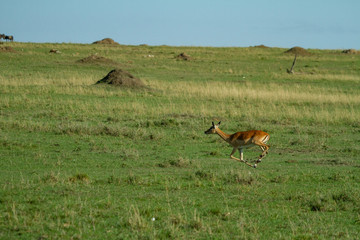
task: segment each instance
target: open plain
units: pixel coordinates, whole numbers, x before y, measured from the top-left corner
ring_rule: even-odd
[[[97,44],[2,43],[0,54],[0,239],[355,239],[359,237],[360,219],[360,53],[345,54],[340,50],[308,49],[309,55],[298,56],[293,74],[287,74],[295,55],[284,53],[287,49],[262,47],[234,48],[105,45]],[[270,152],[255,169],[229,158],[232,149],[216,135],[204,135],[212,121],[222,121],[221,129],[227,133],[256,129],[270,133]],[[121,69],[140,79],[145,86],[114,86],[110,84],[94,84],[114,69]],[[258,147],[244,150],[244,158],[253,163],[261,153]],[[188,59],[176,57],[185,52]]]

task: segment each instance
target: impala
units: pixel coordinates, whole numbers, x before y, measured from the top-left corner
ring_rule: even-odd
[[[253,130],[241,132],[237,132],[233,134],[227,134],[222,131],[219,128],[221,121],[217,124],[212,123],[212,125],[204,134],[217,134],[225,141],[231,145],[233,149],[230,155],[230,158],[244,163],[251,167],[256,168],[258,163],[261,162],[262,158],[267,154],[270,146],[265,143],[271,138],[269,134],[263,131],[257,130]],[[253,146],[256,145],[260,147],[262,152],[259,158],[254,165],[249,164],[247,161],[243,160],[243,149],[249,147]],[[233,156],[237,149],[240,153],[240,159]]]

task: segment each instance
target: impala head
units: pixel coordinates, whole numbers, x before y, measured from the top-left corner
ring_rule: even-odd
[[[216,129],[217,129],[221,122],[221,120],[218,124],[214,124],[214,122],[212,122],[212,126],[207,130],[206,129],[205,134],[215,134],[216,133]]]

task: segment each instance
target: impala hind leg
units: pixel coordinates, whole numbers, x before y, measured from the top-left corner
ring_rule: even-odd
[[[269,145],[266,149],[264,146],[260,146],[261,150],[262,150],[262,154],[260,155],[260,159],[261,158],[265,157],[268,153]]]
[[[258,160],[256,162],[254,166],[256,166],[256,164],[261,162],[263,157],[264,157],[268,154],[268,150],[270,146],[262,142],[259,141],[254,143],[260,147],[262,151],[261,155],[260,155]]]

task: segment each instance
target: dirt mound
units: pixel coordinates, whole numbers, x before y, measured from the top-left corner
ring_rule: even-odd
[[[109,64],[114,65],[118,64],[116,62],[112,60],[101,56],[95,55],[91,55],[89,56],[84,58],[77,61],[78,63],[89,64],[105,65]]]
[[[113,40],[114,39],[108,38],[104,38],[104,39],[97,41],[93,42],[93,44],[100,44],[115,45],[121,45]]]
[[[186,53],[182,53],[177,56],[176,57],[177,59],[182,60],[186,60],[187,61],[192,59],[189,54],[188,56]]]
[[[343,50],[342,53],[347,54],[355,54],[360,53],[360,52],[354,49],[345,49],[347,50]]]
[[[253,46],[256,48],[271,48],[267,46],[266,46],[262,44],[260,45]]]
[[[49,53],[57,53],[55,54],[61,53],[59,50],[55,49],[50,49]]]
[[[0,46],[0,52],[10,52],[15,53],[16,51],[10,46]]]
[[[285,53],[297,55],[302,56],[307,56],[311,55],[308,51],[303,48],[299,47],[294,47],[292,48],[291,48],[284,52]]]
[[[111,71],[102,79],[95,83],[97,84],[104,83],[116,86],[122,86],[138,88],[139,87],[145,87],[145,84],[139,79],[135,77],[131,74],[121,69],[115,69]]]

